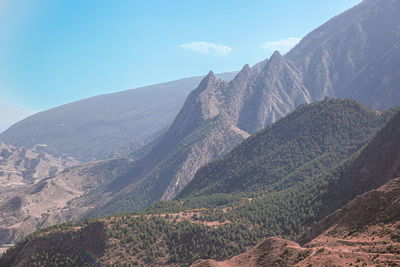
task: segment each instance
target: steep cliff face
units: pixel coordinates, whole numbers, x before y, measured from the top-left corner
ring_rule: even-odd
[[[0,141],[0,188],[7,187],[15,185],[32,184],[41,179],[57,174],[67,167],[73,166],[79,164],[79,162],[70,156],[64,155],[59,157],[55,157],[43,152],[46,146],[38,145],[32,149],[28,149],[7,144]]]
[[[398,59],[400,35],[400,3],[395,0],[366,0],[355,7],[333,18],[309,34],[293,49],[286,55],[286,59],[294,61],[304,75],[304,85],[309,91],[313,99],[320,99],[326,96],[337,97],[352,97],[376,109],[386,109],[400,103],[400,97],[398,92],[399,82],[399,76]]]
[[[163,199],[171,199],[192,179],[196,170],[213,159],[223,155],[241,141],[295,108],[297,105],[311,101],[307,91],[301,83],[301,76],[295,66],[285,60],[279,53],[275,52],[271,59],[264,64],[263,68],[259,71],[255,68],[251,69],[248,65],[244,66],[237,76],[229,83],[217,80],[211,71],[195,91],[191,94],[163,142],[167,142],[173,138],[178,136],[189,128],[192,132],[197,129],[198,125],[218,116],[218,122],[203,139],[195,143],[168,187],[167,192],[163,195]]]
[[[312,100],[307,90],[303,85],[303,80],[302,75],[298,68],[292,63],[288,61],[276,51],[262,69],[260,74],[256,76],[255,82],[250,82],[245,90],[248,91],[248,96],[244,104],[241,109],[238,126],[246,132],[253,133],[263,128],[293,110],[299,105],[304,103],[308,103]]]

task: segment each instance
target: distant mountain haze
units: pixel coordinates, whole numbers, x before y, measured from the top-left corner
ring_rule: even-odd
[[[1,133],[7,129],[15,123],[33,114],[34,112],[15,106],[11,106],[7,104],[3,103],[0,103],[0,112],[1,116],[0,121],[0,133]]]
[[[49,153],[56,155],[66,153],[83,162],[110,157],[116,150],[120,154],[129,154],[130,150],[126,151],[127,146],[134,150],[139,148],[154,139],[169,126],[178,112],[190,91],[194,89],[203,77],[193,77],[120,92],[97,96],[64,105],[41,112],[19,122],[0,135],[0,139],[7,143],[30,148],[37,144],[47,144]],[[217,76],[230,81],[236,73],[231,73],[223,73]]]

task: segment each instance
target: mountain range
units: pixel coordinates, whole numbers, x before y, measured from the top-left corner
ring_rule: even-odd
[[[183,100],[201,78],[190,78],[164,84],[86,99],[39,113],[16,124],[0,135],[0,140],[17,146],[32,147],[37,144],[47,144],[47,152],[54,155],[66,153],[81,161],[126,156],[134,158],[137,162],[131,169],[108,186],[107,191],[113,196],[109,203],[99,205],[89,216],[110,214],[118,206],[118,211],[130,211],[139,209],[158,199],[172,199],[191,181],[195,173],[202,165],[222,156],[246,138],[274,122],[300,105],[313,102],[327,97],[351,97],[375,109],[383,110],[400,103],[400,97],[397,89],[399,85],[398,61],[400,34],[399,2],[395,0],[368,0],[333,18],[304,37],[285,57],[276,51],[270,58],[251,67],[246,64],[239,73],[228,73],[221,76],[230,82],[219,79],[211,72],[204,78],[195,90],[190,93],[182,107]]]
[[[293,110],[301,104],[313,102],[328,97],[351,97],[377,109],[383,110],[400,103],[398,92],[398,68],[392,65],[400,61],[393,61],[398,53],[400,18],[400,5],[399,1],[368,0],[335,17],[306,36],[284,57],[277,51],[268,59],[261,62],[252,67],[245,65],[230,83],[219,79],[211,72],[204,78],[196,89],[190,93],[183,106],[169,129],[160,137],[147,155],[138,161],[137,165],[125,175],[115,180],[108,189],[114,196],[109,202],[96,208],[89,216],[106,215],[115,210],[122,212],[137,210],[159,199],[172,199],[190,182],[199,168],[212,160],[222,156],[250,135],[254,134]],[[368,79],[368,86],[355,82]],[[392,67],[388,69],[377,67],[388,63]]]
[[[389,181],[400,176],[399,158],[400,114],[392,107],[399,104],[400,2],[396,0],[366,0],[351,9],[333,18],[307,35],[285,56],[277,51],[269,58],[251,67],[247,64],[237,73],[228,73],[233,79],[220,79],[211,71],[195,85],[183,80],[154,86],[80,101],[37,114],[18,123],[0,135],[0,139],[12,144],[40,148],[42,152],[57,157],[66,152],[81,161],[113,157],[117,158],[80,164],[18,188],[0,206],[8,212],[2,219],[3,240],[12,243],[36,228],[75,219],[81,223],[68,223],[41,230],[23,239],[0,259],[6,265],[26,264],[28,258],[37,263],[91,264],[81,252],[86,250],[104,264],[189,265],[200,259],[217,260],[195,263],[210,265],[236,264],[248,256],[257,263],[279,263],[290,265],[329,264],[342,254],[334,243],[357,244],[357,249],[347,248],[350,258],[371,263],[376,259],[389,263],[398,261],[397,217],[371,221],[371,231],[362,222],[355,228],[344,223],[351,217],[346,209],[366,211],[362,218],[392,212],[398,205],[398,198],[391,198],[397,191],[397,180]],[[391,254],[367,259],[357,234],[367,239],[365,245],[375,253]],[[363,202],[372,203],[378,193],[384,200],[376,209],[366,210]],[[17,235],[16,229],[25,219],[31,225]],[[251,252],[225,262],[218,262],[244,252],[258,244]],[[61,196],[59,203],[51,203],[53,191]],[[377,245],[366,235],[383,236]],[[388,229],[396,235],[392,237],[383,229]],[[298,244],[283,239],[298,240]],[[70,252],[61,249],[65,244]],[[126,213],[118,216],[109,216],[117,213]],[[49,243],[56,244],[49,250]],[[90,218],[108,216],[96,220]]]

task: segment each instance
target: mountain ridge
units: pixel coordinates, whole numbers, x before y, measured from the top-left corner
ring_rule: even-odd
[[[0,139],[7,143],[30,148],[37,144],[48,144],[48,152],[54,155],[67,154],[85,162],[102,159],[112,156],[114,152],[119,150],[123,151],[123,147],[130,143],[134,149],[139,149],[159,136],[159,132],[167,128],[177,114],[187,95],[196,87],[203,77],[198,76],[119,92],[97,96],[62,105],[36,114],[15,124],[0,135]],[[236,72],[217,74],[217,76],[229,80],[234,76]],[[131,151],[121,154],[126,157]],[[25,136],[29,131],[29,137]],[[154,95],[159,96],[154,99]]]
[[[0,121],[0,133],[4,132],[6,130],[15,123],[22,119],[23,119],[33,114],[33,112],[29,110],[19,107],[15,106],[11,106],[7,104],[3,103],[0,103],[0,111],[3,116],[1,120]]]

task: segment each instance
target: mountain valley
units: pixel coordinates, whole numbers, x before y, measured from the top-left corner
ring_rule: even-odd
[[[0,260],[5,265],[27,265],[27,259],[33,259],[32,263],[51,264],[62,261],[67,266],[91,264],[83,255],[84,251],[92,251],[97,259],[106,265],[136,264],[151,265],[189,265],[200,259],[212,258],[218,260],[223,260],[245,251],[259,242],[266,236],[268,237],[261,245],[251,251],[250,261],[258,257],[261,262],[277,261],[291,265],[294,261],[321,264],[328,262],[341,255],[350,262],[398,262],[396,236],[398,220],[398,179],[391,180],[400,174],[399,162],[400,112],[397,112],[368,145],[353,154],[349,159],[325,172],[316,175],[285,189],[268,192],[260,191],[244,194],[215,194],[155,203],[143,212],[106,217],[97,220],[91,219],[76,224],[68,223],[40,230],[17,243],[16,247],[7,251]],[[350,100],[327,100],[308,106],[313,107],[336,103],[352,103],[360,108],[360,104]],[[358,198],[356,196],[369,190],[358,185],[364,185],[366,180],[373,179],[381,188],[375,191],[372,183],[365,184],[373,190]],[[279,236],[299,240],[304,247],[270,236]],[[82,240],[93,240],[93,234],[104,236],[96,242],[86,243]],[[342,201],[356,199],[337,211],[343,205]],[[307,228],[319,219],[323,221],[313,226],[307,233]],[[65,242],[75,249],[64,250]],[[334,238],[341,238],[343,245],[339,246]],[[365,113],[377,114],[365,108],[361,108]],[[57,244],[58,240],[65,241],[49,248],[49,243]],[[271,253],[261,253],[259,249],[265,249]],[[375,169],[375,166],[387,166],[383,168]],[[347,179],[350,171],[352,180]],[[356,220],[351,216],[357,216],[360,220]],[[370,222],[362,218],[372,218]],[[385,156],[376,157],[382,152]],[[360,160],[368,165],[359,164]],[[341,192],[342,187],[349,188]],[[376,244],[371,238],[377,238]],[[387,153],[387,148],[394,152]],[[367,241],[367,235],[372,235]],[[364,238],[362,242],[358,238]],[[347,250],[344,246],[350,246]]]

